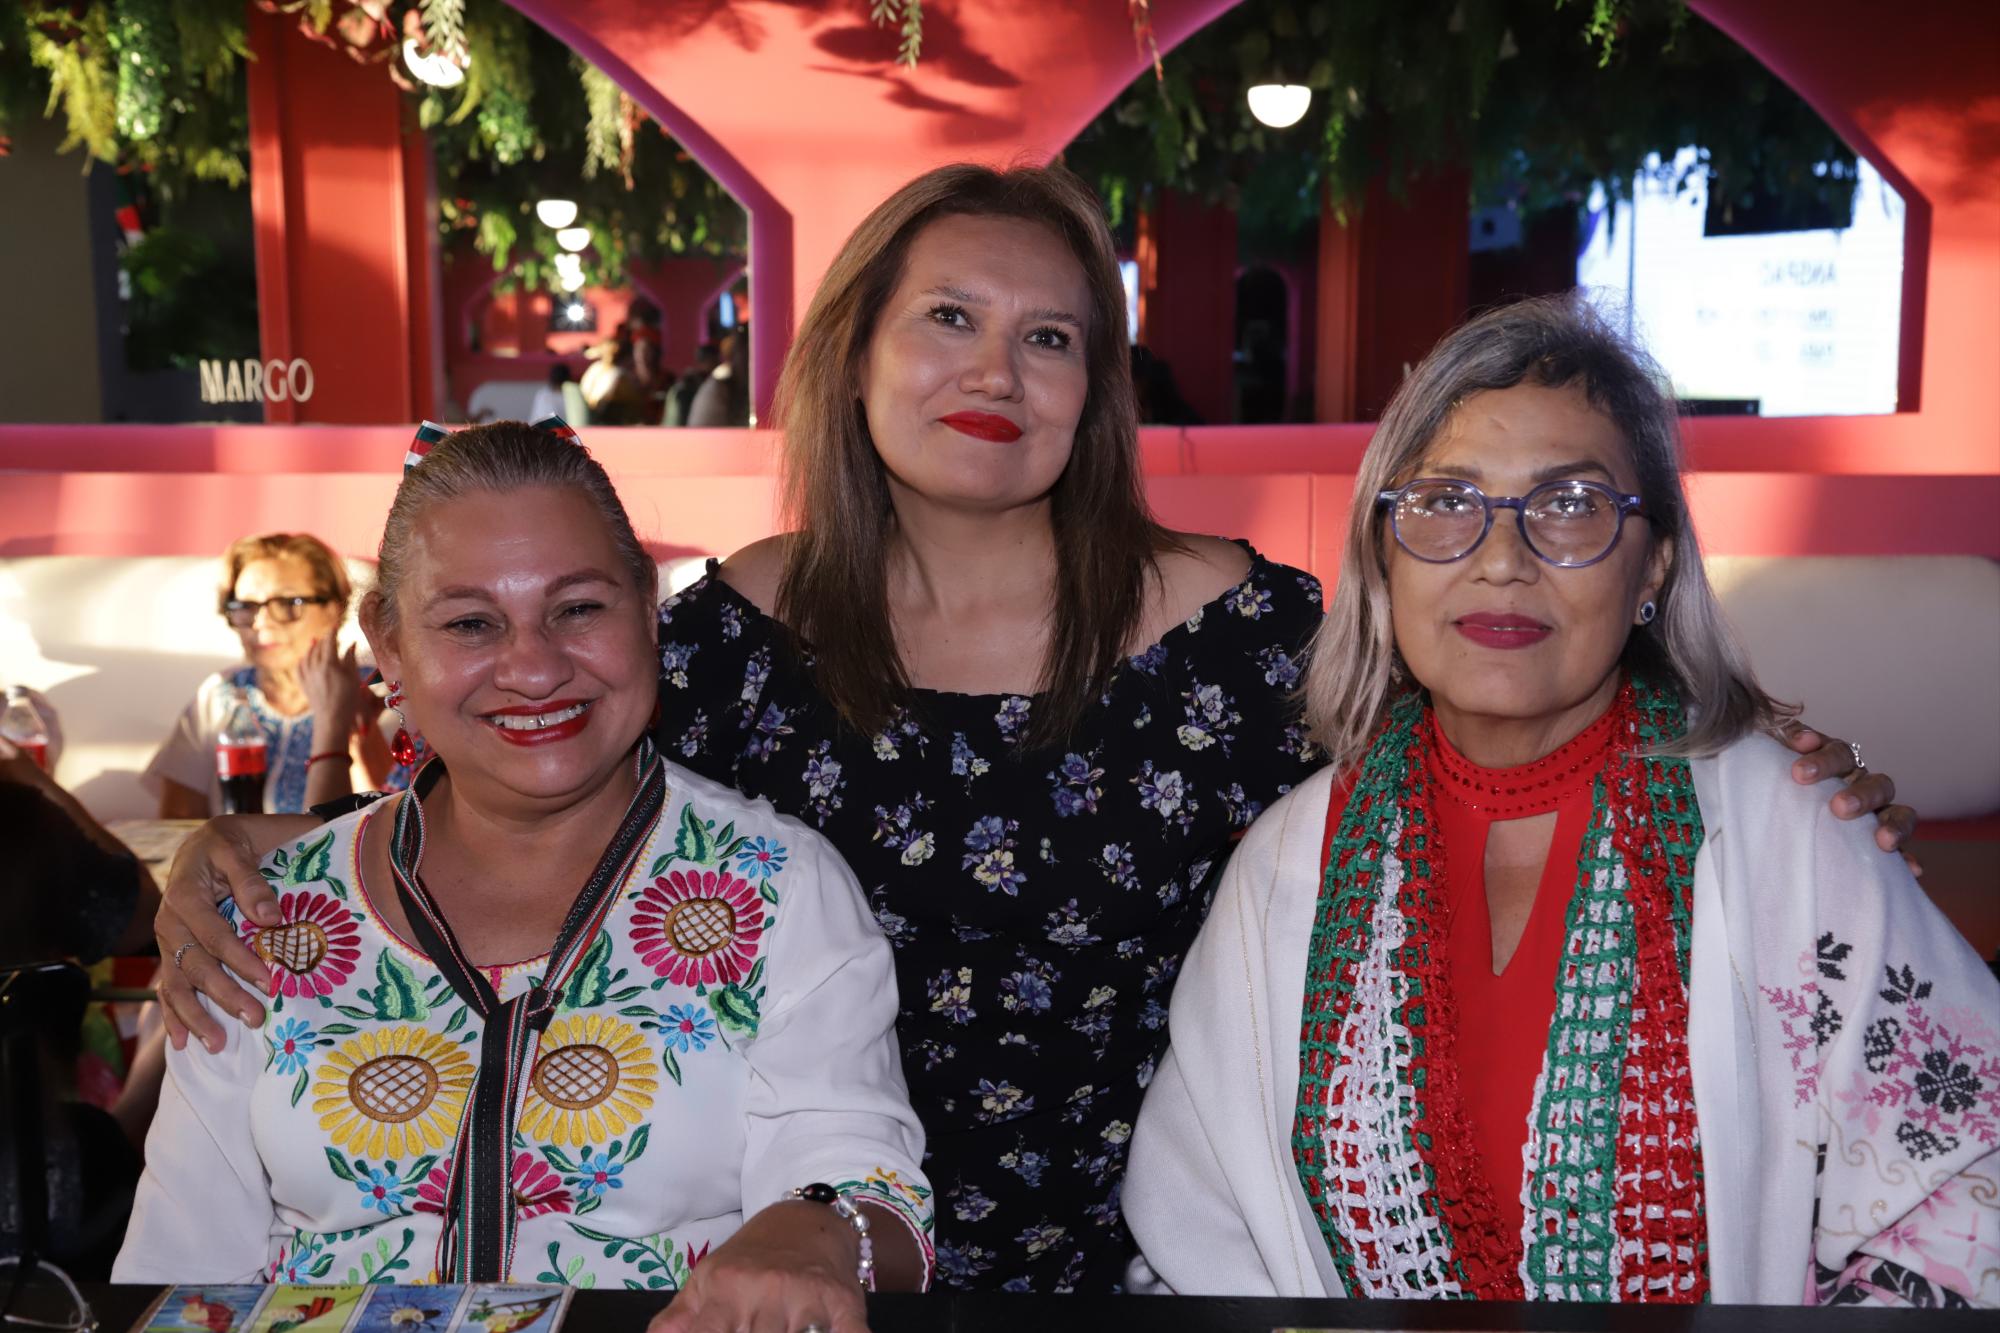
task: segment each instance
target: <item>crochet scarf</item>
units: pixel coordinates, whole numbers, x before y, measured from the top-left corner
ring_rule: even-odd
[[[1593,805],[1566,919],[1555,1006],[1523,1151],[1523,1233],[1507,1235],[1473,1160],[1453,1051],[1457,1024],[1446,951],[1450,934],[1443,847],[1424,758],[1436,725],[1420,693],[1403,696],[1365,758],[1330,845],[1310,943],[1293,1145],[1295,1166],[1343,1284],[1354,1297],[1702,1301],[1708,1290],[1699,1144],[1686,1043],[1692,872],[1704,834],[1686,761],[1644,756],[1685,730],[1675,693],[1632,680],[1617,694],[1613,743],[1593,786]]]

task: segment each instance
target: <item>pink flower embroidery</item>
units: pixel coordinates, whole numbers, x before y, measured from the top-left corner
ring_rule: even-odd
[[[724,871],[686,872],[675,870],[644,889],[630,932],[630,940],[645,964],[674,984],[724,984],[742,981],[752,962],[767,921],[757,887]]]
[[[568,1213],[572,1211],[572,1196],[558,1175],[547,1164],[526,1151],[516,1152],[511,1169],[511,1186],[518,1219],[525,1220],[550,1213]],[[416,1211],[443,1214],[450,1173],[450,1162],[446,1161],[434,1167],[417,1190]]]
[[[328,995],[354,973],[360,952],[358,930],[348,910],[330,896],[306,891],[284,892],[279,901],[281,924],[262,928],[246,921],[241,926],[246,943],[272,967],[272,993],[289,997]]]

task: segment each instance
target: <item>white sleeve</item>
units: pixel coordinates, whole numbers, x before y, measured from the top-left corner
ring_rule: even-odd
[[[794,824],[798,873],[781,879],[757,1030],[745,1053],[749,1074],[746,1144],[742,1178],[743,1209],[746,1217],[805,1184],[824,1183],[889,1208],[905,1221],[931,1270],[932,1193],[921,1169],[925,1133],[909,1102],[894,1027],[899,1005],[891,951],[846,864],[825,840]]]
[[[1128,1269],[1127,1288],[1142,1294],[1265,1296],[1279,1295],[1245,1219],[1245,1208],[1232,1189],[1171,1047],[1148,1089],[1133,1140],[1123,1202],[1127,1223],[1143,1254]],[[1256,1133],[1255,1125],[1239,1125],[1230,1132]]]
[[[250,1092],[266,1057],[262,1030],[253,1030],[211,1007],[227,1035],[223,1051],[212,1055],[195,1040],[179,1052],[168,1046],[166,1072],[158,1107],[146,1140],[146,1165],[137,1190],[124,1242],[112,1270],[113,1282],[258,1282],[264,1279],[276,1219],[271,1187],[253,1140]]]
[[[161,792],[164,779],[199,793],[209,793],[214,775],[214,730],[205,723],[205,702],[212,692],[214,678],[206,680],[180,714],[167,738],[155,753],[142,776],[142,785],[156,796]]]

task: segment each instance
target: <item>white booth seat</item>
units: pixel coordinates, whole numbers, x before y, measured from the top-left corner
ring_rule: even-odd
[[[1709,571],[1765,686],[1781,698],[1803,702],[1812,723],[1862,743],[1869,765],[1894,773],[1901,795],[1929,820],[1964,820],[2000,813],[2000,564],[1978,557],[1710,557]],[[151,815],[155,800],[140,788],[137,777],[204,675],[239,660],[236,641],[215,613],[215,558],[38,556],[0,559],[0,684],[22,682],[42,691],[59,711],[66,740],[56,776],[102,818]],[[700,575],[700,557],[663,563],[662,589],[678,589]],[[365,587],[369,566],[351,561],[358,587]]]
[[[204,677],[243,660],[237,639],[215,611],[219,560],[213,557],[131,557],[38,556],[0,559],[0,686],[21,682],[40,691],[59,714],[63,741],[54,776],[102,820],[156,815],[157,798],[140,786],[139,776]],[[677,590],[701,575],[703,558],[681,558],[660,564],[662,590]],[[357,600],[373,575],[372,562],[348,560]],[[341,641],[366,647],[350,613]]]

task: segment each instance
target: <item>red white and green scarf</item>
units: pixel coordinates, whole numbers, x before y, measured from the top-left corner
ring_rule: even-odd
[[[1620,689],[1610,753],[1594,783],[1592,812],[1567,913],[1554,1012],[1524,1147],[1522,1234],[1507,1234],[1473,1159],[1454,1052],[1457,1024],[1446,949],[1451,935],[1442,843],[1425,758],[1435,725],[1420,693],[1402,697],[1364,760],[1330,845],[1309,952],[1293,1150],[1298,1173],[1346,1291],[1354,1297],[1702,1301],[1708,1288],[1699,1145],[1687,1048],[1688,976],[1693,864],[1704,835],[1686,760],[1645,756],[1684,731],[1681,703],[1673,692],[1633,680]]]

